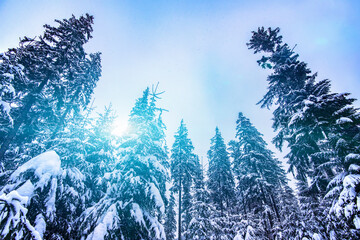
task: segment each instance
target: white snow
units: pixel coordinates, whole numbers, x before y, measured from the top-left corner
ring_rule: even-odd
[[[3,108],[7,114],[9,117],[10,115],[10,113],[9,115],[11,107],[9,103],[1,100],[0,98],[0,105],[4,106],[3,107]]]
[[[0,98],[0,105],[2,105],[5,112],[9,118],[11,123],[12,124],[13,124],[13,120],[10,114],[11,106],[8,102],[2,101]]]
[[[62,176],[62,178],[65,178],[67,176],[71,179],[75,181],[79,181],[81,182],[85,180],[85,177],[78,168],[74,167],[73,168],[69,168],[63,171]]]
[[[112,228],[115,221],[116,215],[117,217],[116,205],[114,204],[110,206],[107,212],[101,221],[95,228],[93,232],[85,239],[88,240],[103,240],[107,233],[107,230]]]
[[[38,186],[42,188],[44,187],[46,183],[48,183],[51,177],[59,175],[61,170],[60,165],[61,165],[60,158],[56,153],[55,151],[49,151],[38,155],[39,156],[33,158],[21,166],[16,170],[14,172],[10,177],[10,180],[13,181],[17,180],[20,176],[23,173],[29,170],[34,170],[35,175],[39,178],[39,181],[37,185]]]
[[[349,171],[351,172],[351,171],[355,172],[359,172],[360,170],[360,166],[355,164],[351,164],[349,167]]]
[[[44,216],[42,214],[38,214],[36,217],[35,224],[35,229],[39,234],[41,237],[42,239],[43,237],[43,235],[46,229],[46,223],[44,219]]]
[[[346,188],[350,186],[353,188],[360,183],[360,175],[358,174],[353,174],[346,176],[343,181],[343,186]]]
[[[39,156],[33,158],[16,169],[10,176],[10,183],[5,186],[1,191],[0,202],[5,202],[10,207],[7,213],[10,217],[6,221],[4,229],[1,234],[2,237],[6,236],[9,232],[9,228],[13,229],[17,227],[17,225],[21,223],[22,228],[18,232],[16,238],[22,239],[24,225],[30,231],[34,239],[41,240],[46,227],[46,223],[42,214],[37,215],[35,222],[35,227],[32,226],[26,216],[28,210],[27,207],[37,188],[43,190],[44,186],[50,184],[50,190],[44,204],[46,208],[46,216],[51,220],[53,220],[55,210],[55,201],[57,185],[57,180],[56,176],[60,174],[61,170],[60,165],[60,158],[54,151],[50,151],[39,155]],[[24,173],[32,169],[36,179],[24,179],[25,177]],[[0,221],[2,221],[1,217],[7,216],[5,215],[0,216]],[[7,195],[5,191],[11,191]],[[0,205],[0,211],[4,206]]]
[[[291,118],[288,125],[289,127],[293,125],[294,123],[300,119],[302,119],[303,115],[302,113],[295,113]]]
[[[108,172],[104,174],[104,178],[107,180],[109,180],[111,176],[111,173]]]
[[[163,225],[158,221],[156,217],[151,216],[148,212],[144,212],[144,214],[147,219],[150,223],[150,230],[151,228],[154,232],[155,230],[155,238],[158,239],[165,239],[165,234]],[[150,235],[149,236],[150,238]]]
[[[355,215],[353,222],[356,228],[356,229],[360,229],[360,217],[356,216]]]
[[[352,123],[353,122],[350,118],[344,117],[342,117],[336,121],[337,124]]]
[[[345,157],[345,162],[348,162],[352,160],[356,160],[360,161],[360,154],[356,154],[353,153],[349,154]]]
[[[28,197],[29,199],[29,201],[32,196],[35,189],[34,185],[32,184],[30,180],[27,180],[23,185],[16,190],[18,193],[20,195],[24,197]]]
[[[165,205],[158,189],[155,185],[154,183],[150,183],[149,189],[151,196],[151,198],[153,198],[157,207],[159,207],[162,214],[164,214],[165,210]]]
[[[135,221],[144,226],[145,226],[145,223],[143,213],[141,209],[137,203],[132,203],[132,209],[130,210],[131,216],[133,216],[135,219]]]
[[[46,205],[45,203],[46,209],[46,215],[52,222],[54,218],[54,214],[56,210],[55,203],[56,198],[57,180],[56,178],[53,178],[51,182],[51,187],[49,191],[49,195],[47,199],[46,200]]]
[[[303,100],[304,105],[307,106],[314,104],[314,102],[308,99],[304,99],[306,100]]]
[[[15,79],[14,78],[14,74],[9,73],[5,73],[1,75],[3,75],[3,76],[10,79],[11,80]]]
[[[237,234],[234,238],[233,240],[244,240],[240,233],[241,232],[237,233]]]
[[[156,169],[164,173],[165,175],[166,171],[166,170],[163,165],[159,162],[157,158],[153,156],[148,156],[144,158],[148,158],[149,162],[153,163],[152,164],[155,168]]]
[[[312,237],[313,240],[321,240],[324,238],[320,237],[322,236],[316,233],[314,233]]]
[[[21,196],[18,192],[14,190],[7,194],[3,193],[0,197],[0,210],[4,210],[2,209],[6,206],[4,205],[10,206],[7,219],[2,219],[7,216],[5,214],[1,214],[0,218],[0,222],[1,221],[5,220],[6,222],[1,233],[1,236],[4,237],[8,234],[10,229],[14,229],[21,221],[26,214],[28,210],[23,206],[26,205],[28,201],[28,197]]]
[[[246,240],[255,240],[254,232],[255,232],[252,226],[249,225],[247,228],[245,239]]]
[[[134,185],[137,184],[141,183],[140,182],[140,177],[138,176],[134,177],[133,178],[131,173],[130,179],[130,183]]]

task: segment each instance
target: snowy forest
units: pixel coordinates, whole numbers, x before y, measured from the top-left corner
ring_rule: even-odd
[[[295,49],[284,42],[279,28],[259,26],[248,40],[247,48],[258,56],[259,70],[270,73],[262,83],[267,86],[267,92],[253,107],[273,112],[272,125],[276,135],[272,142],[278,149],[288,148],[289,152],[284,159],[277,159],[269,148],[262,134],[242,112],[237,113],[236,127],[233,131],[234,139],[226,143],[221,132],[221,126],[207,130],[213,133],[207,155],[206,166],[194,150],[185,119],[179,119],[178,131],[173,133],[174,143],[169,147],[165,140],[166,123],[162,120],[168,109],[161,108],[158,103],[165,97],[157,86],[139,86],[139,94],[133,98],[133,108],[129,114],[128,131],[122,137],[111,134],[113,120],[116,115],[111,104],[98,114],[92,107],[92,96],[102,73],[101,52],[89,53],[83,48],[92,37],[94,16],[86,15],[55,21],[54,25],[45,25],[42,36],[21,38],[18,47],[0,53],[0,239],[100,240],[105,239],[165,239],[169,240],[214,239],[229,240],[276,239],[313,240],[360,239],[360,112],[354,105],[355,99],[348,93],[339,93],[331,91],[331,80],[320,80],[301,59]],[[287,173],[291,173],[297,182],[295,187],[290,187]],[[285,168],[282,162],[290,166]]]

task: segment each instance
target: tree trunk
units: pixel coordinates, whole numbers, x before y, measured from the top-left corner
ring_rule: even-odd
[[[273,206],[274,210],[275,213],[279,223],[281,223],[281,220],[279,212],[276,204],[273,197],[272,193],[269,193],[270,198]]]
[[[180,173],[179,188],[179,211],[178,215],[179,213],[178,220],[178,240],[181,240],[181,205],[182,195],[181,197],[182,191],[182,185],[181,187],[182,183],[181,175]]]

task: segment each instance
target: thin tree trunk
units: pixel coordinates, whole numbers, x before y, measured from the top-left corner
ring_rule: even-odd
[[[243,193],[241,191],[241,196],[243,204],[243,208],[246,219],[247,219],[247,216],[246,205]]]
[[[181,175],[180,173],[179,188],[179,211],[178,215],[179,213],[178,220],[178,240],[181,240],[181,205],[182,195],[181,197],[182,191],[182,180]],[[180,171],[181,173],[181,170]]]
[[[223,195],[221,191],[220,198],[220,206],[221,216],[223,217],[224,216],[223,211]],[[219,179],[219,186],[221,186],[221,183]],[[223,190],[222,187],[219,189]]]
[[[270,229],[269,233],[269,237],[270,239],[274,239],[272,232],[273,227],[273,223],[271,215],[268,211],[267,214],[269,221],[270,227],[269,231]]]
[[[277,217],[279,223],[281,223],[281,220],[279,212],[277,206],[275,202],[272,194],[270,192],[269,195],[274,209],[274,211]]]

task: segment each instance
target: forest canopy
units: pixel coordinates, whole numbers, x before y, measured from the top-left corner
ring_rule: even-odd
[[[239,112],[232,140],[228,142],[223,138],[220,125],[208,130],[214,135],[209,141],[206,164],[197,156],[185,119],[179,119],[179,128],[174,134],[174,143],[169,147],[166,142],[166,123],[162,118],[168,112],[157,104],[164,96],[155,85],[140,89],[129,116],[127,129],[121,137],[112,134],[116,114],[111,104],[99,113],[95,113],[91,103],[94,91],[102,73],[101,52],[87,53],[85,46],[92,38],[94,16],[86,15],[55,21],[55,25],[44,25],[43,35],[34,38],[26,37],[20,39],[19,46],[0,53],[0,238],[5,239],[231,239],[360,239],[360,114],[350,94],[332,92],[330,79],[320,80],[301,59],[294,48],[285,43],[279,28],[259,28],[253,32],[247,44],[248,49],[260,56],[258,61],[259,71],[268,70],[269,74],[264,83],[268,90],[255,107],[268,108],[273,114],[272,125],[276,134],[272,142],[279,150],[285,146],[290,150],[284,159],[289,165],[288,169],[274,156],[263,136],[244,113]],[[296,179],[296,189],[290,188],[287,171]]]

